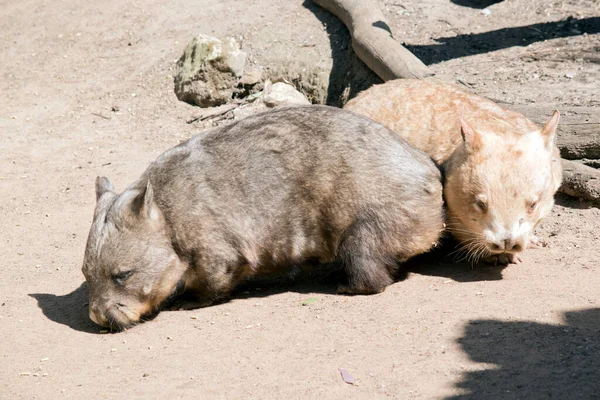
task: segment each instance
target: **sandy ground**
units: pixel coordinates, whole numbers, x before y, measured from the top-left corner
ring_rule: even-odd
[[[307,0],[114,1],[91,2],[32,0],[0,1],[0,228],[0,399],[81,398],[396,398],[407,399],[462,398],[484,399],[597,398],[600,394],[600,285],[599,260],[600,211],[577,200],[562,198],[538,233],[548,247],[527,251],[524,264],[505,267],[476,267],[452,261],[449,248],[411,262],[406,278],[376,296],[343,297],[333,294],[334,286],[315,282],[253,286],[240,291],[230,302],[204,309],[161,313],[155,320],[118,334],[103,334],[87,317],[87,291],[80,268],[95,201],[93,186],[96,175],[108,175],[119,190],[135,179],[158,154],[203,129],[186,121],[196,110],[174,98],[172,78],[175,62],[194,33],[240,38],[253,66],[266,68],[301,61],[331,81],[325,97],[336,105],[341,93],[340,66],[352,59],[345,27]],[[600,106],[600,4],[593,0],[509,0],[490,6],[488,16],[465,0],[395,1],[380,2],[395,35],[445,79],[459,80],[480,94],[511,104],[534,104],[552,109],[567,105]],[[343,367],[356,379],[355,386],[343,382],[338,369]],[[307,298],[317,298],[311,305],[301,306]]]

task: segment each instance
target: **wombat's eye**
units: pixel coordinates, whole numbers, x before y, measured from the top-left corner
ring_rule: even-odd
[[[529,213],[533,213],[537,207],[539,203],[539,201],[535,200],[537,201],[532,201],[527,203],[527,212]]]
[[[123,271],[118,273],[112,274],[112,279],[118,284],[124,284],[127,279],[132,275],[134,271],[132,270],[128,270],[130,271]]]
[[[487,211],[487,207],[488,208],[486,199],[482,196],[476,198],[473,204],[476,209],[480,212],[484,213]]]

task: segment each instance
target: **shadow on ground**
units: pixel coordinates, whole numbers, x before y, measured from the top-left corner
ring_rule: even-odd
[[[518,27],[505,28],[492,31],[474,34],[466,34],[449,37],[434,39],[437,43],[432,45],[403,45],[427,65],[434,64],[449,60],[477,54],[485,53],[516,46],[526,46],[533,43],[551,39],[581,35],[585,33],[590,34],[600,33],[600,17],[593,17],[581,19],[570,18],[560,21],[541,23]]]
[[[600,395],[600,307],[585,310],[568,312],[564,315],[564,325],[541,324],[534,322],[519,322],[492,320],[473,320],[466,325],[463,336],[457,342],[473,362],[493,364],[493,367],[478,371],[466,372],[462,379],[456,386],[466,393],[449,398],[451,399],[597,399]]]
[[[240,286],[227,301],[233,299],[260,298],[287,292],[293,292],[307,294],[312,293],[335,294],[337,285],[345,280],[343,272],[338,266],[320,266],[316,263],[307,266],[292,268],[292,273],[282,277],[270,277],[259,279],[254,279]],[[453,257],[448,255],[455,247],[455,242],[447,239],[444,244],[435,251],[415,258],[401,266],[396,281],[405,280],[411,272],[426,275],[447,277],[458,282],[466,282],[496,280],[502,279],[502,270],[504,266],[473,265],[468,262],[456,262]],[[86,281],[71,293],[64,295],[59,295],[44,293],[34,293],[29,295],[37,300],[39,306],[45,316],[52,321],[69,327],[75,330],[90,333],[100,333],[100,328],[90,320],[88,313],[88,289]]]
[[[451,2],[457,5],[467,7],[478,9],[484,9],[494,4],[502,2],[504,0],[451,0]]]
[[[590,202],[583,199],[579,198],[572,197],[561,193],[557,193],[555,197],[555,203],[562,206],[575,209],[583,209],[598,208],[598,206]]]
[[[40,308],[45,316],[52,321],[65,325],[75,330],[90,333],[99,333],[100,329],[89,317],[88,306],[88,292],[87,283],[83,282],[79,287],[69,294],[63,295],[40,293],[28,294],[32,297],[36,299]]]
[[[405,271],[422,275],[444,277],[451,279],[457,282],[494,281],[502,279],[502,271],[508,266],[504,265],[493,265],[481,263],[472,263],[468,260],[464,260],[461,254],[457,253],[458,243],[453,239],[448,237],[443,240],[440,246],[433,251],[414,258],[408,261],[404,267]]]
[[[312,12],[315,16],[324,26],[329,37],[333,64],[329,77],[326,104],[333,106],[340,107],[344,105],[346,100],[354,97],[360,92],[375,84],[384,82],[362,62],[356,55],[351,47],[351,38],[347,29],[339,19],[330,13],[317,6],[312,0],[305,0],[303,6]]]

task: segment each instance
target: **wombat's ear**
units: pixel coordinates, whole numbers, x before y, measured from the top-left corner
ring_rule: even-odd
[[[560,118],[560,114],[558,110],[555,110],[551,118],[541,130],[541,134],[544,138],[546,146],[550,149],[554,142],[556,131]]]
[[[144,218],[148,218],[152,219],[154,217],[153,212],[153,207],[154,203],[153,196],[153,190],[152,186],[148,180],[146,187],[140,191],[140,192],[133,201],[132,205],[133,211],[136,215]]]
[[[114,188],[110,180],[106,177],[102,177],[98,176],[96,179],[95,183],[96,195],[97,201],[101,198],[104,193],[109,192],[113,192]]]
[[[471,152],[480,150],[483,144],[481,134],[475,130],[469,125],[459,116],[461,127],[461,134],[467,150]]]

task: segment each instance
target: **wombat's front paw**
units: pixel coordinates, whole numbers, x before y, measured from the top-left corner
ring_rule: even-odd
[[[546,242],[535,235],[531,237],[527,246],[527,248],[535,248],[533,249],[544,247],[546,246]]]
[[[365,295],[381,293],[385,290],[385,286],[380,289],[376,289],[371,287],[359,287],[348,285],[338,285],[336,292],[337,294],[356,295]]]
[[[511,264],[519,264],[523,262],[519,255],[514,254],[510,253],[503,253],[499,254],[491,255],[482,259],[482,263],[490,264],[494,266],[499,266],[497,265],[505,266]]]

